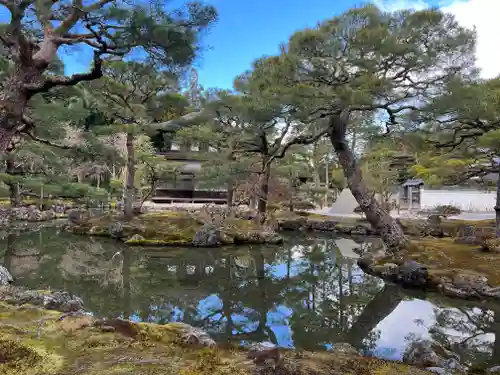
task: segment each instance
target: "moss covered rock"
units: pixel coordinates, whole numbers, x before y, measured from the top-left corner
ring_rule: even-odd
[[[406,251],[399,254],[388,256],[384,258],[376,259],[368,255],[359,260],[358,264],[365,272],[399,284],[405,287],[422,289],[430,291],[438,291],[448,296],[469,299],[491,299],[500,300],[500,256],[496,253],[483,251],[479,245],[455,244],[451,238],[445,239],[425,239],[417,241],[413,241]]]
[[[162,325],[132,322],[120,319],[99,320],[87,315],[71,316],[62,316],[60,312],[40,308],[32,305],[15,306],[0,301],[0,373],[8,375],[20,374],[29,375],[63,375],[76,373],[80,375],[110,375],[125,374],[148,375],[235,375],[265,374],[300,375],[355,375],[389,375],[410,374],[417,375],[432,374],[427,371],[401,363],[361,357],[351,351],[337,351],[316,353],[282,350],[279,365],[265,360],[258,363],[249,357],[247,351],[237,348],[218,348],[206,333],[183,323],[173,323]]]
[[[208,225],[194,213],[178,211],[167,211],[138,215],[129,220],[125,220],[117,215],[105,215],[93,218],[77,223],[71,223],[64,226],[64,230],[77,234],[109,237],[119,239],[131,246],[192,246],[194,240],[204,226]],[[215,244],[210,243],[205,246],[218,246],[237,243],[265,243],[276,244],[282,242],[282,238],[274,232],[267,230],[254,221],[235,218],[228,218],[217,227],[218,239]],[[198,247],[204,244],[197,242]]]

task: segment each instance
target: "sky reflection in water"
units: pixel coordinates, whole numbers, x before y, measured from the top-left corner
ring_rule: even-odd
[[[384,286],[380,280],[364,275],[356,265],[354,247],[374,252],[381,247],[377,240],[335,239],[331,237],[289,238],[284,246],[231,248],[210,250],[188,249],[137,250],[124,252],[124,256],[111,260],[113,254],[122,249],[118,243],[56,233],[55,229],[44,229],[39,232],[5,236],[2,240],[4,261],[19,283],[35,288],[65,289],[83,298],[88,309],[100,316],[124,316],[139,321],[159,322],[181,321],[204,328],[219,342],[235,341],[239,342],[272,341],[283,347],[310,350],[328,349],[337,342],[348,342],[360,349],[385,358],[400,359],[409,343],[419,338],[432,339],[459,353],[464,361],[496,363],[500,356],[500,343],[495,343],[495,331],[500,332],[500,314],[493,314],[497,306],[479,308],[469,303],[446,300],[435,295],[427,300],[411,297],[394,286]]]

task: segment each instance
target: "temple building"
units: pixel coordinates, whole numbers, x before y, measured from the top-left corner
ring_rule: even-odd
[[[200,188],[196,180],[196,174],[201,170],[203,161],[207,159],[205,152],[170,149],[172,150],[159,152],[158,151],[157,155],[166,157],[169,161],[182,163],[180,170],[174,181],[160,183],[152,200],[155,203],[202,203],[227,204],[227,189],[223,188],[217,189],[208,189]]]

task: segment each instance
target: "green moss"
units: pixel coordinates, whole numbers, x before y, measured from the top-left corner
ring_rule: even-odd
[[[25,375],[63,375],[73,373],[81,375],[115,375],[129,373],[140,375],[248,375],[256,373],[255,365],[246,358],[246,352],[232,348],[197,349],[183,346],[178,344],[182,331],[182,325],[175,323],[160,325],[145,323],[136,323],[118,320],[105,323],[116,329],[103,331],[91,316],[69,317],[59,320],[60,313],[27,306],[13,306],[0,302],[0,374],[12,375],[21,373]],[[407,374],[422,375],[430,373],[398,363],[352,356],[344,353],[321,352],[317,353],[284,351],[284,368],[278,373],[288,375],[343,375],[347,374],[366,375],[376,375]]]
[[[182,246],[191,245],[196,233],[205,224],[196,215],[185,212],[167,211],[150,213],[138,216],[126,221],[116,215],[110,214],[91,219],[81,225],[70,226],[66,229],[77,234],[85,234],[97,236],[110,236],[110,227],[117,222],[121,223],[123,230],[122,238],[128,246],[160,247],[165,246]],[[258,235],[264,230],[256,221],[231,218],[225,220],[222,230],[222,244],[234,244],[236,239],[240,239],[244,243],[262,243],[263,237]]]
[[[125,244],[131,246],[153,247],[174,246],[190,245],[193,241],[177,240],[150,240],[146,239],[138,240],[131,239],[126,241],[125,240]]]
[[[494,286],[500,285],[500,258],[497,253],[485,252],[476,245],[458,244],[454,243],[454,239],[450,238],[436,239],[427,238],[425,239],[412,241],[404,255],[404,260],[414,260],[427,266],[431,277],[440,277],[447,276],[453,278],[453,276],[459,274],[472,275],[483,275],[487,277],[490,283]],[[393,262],[390,258],[380,259],[380,263]]]

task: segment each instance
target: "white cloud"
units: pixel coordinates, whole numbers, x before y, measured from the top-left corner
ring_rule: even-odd
[[[459,23],[466,27],[476,27],[477,33],[477,47],[476,51],[477,59],[477,64],[481,69],[483,78],[492,78],[500,74],[500,50],[498,46],[497,36],[500,32],[500,24],[497,17],[500,13],[500,0],[449,0],[440,2],[442,11],[454,14]],[[418,0],[375,0],[374,3],[382,9],[388,11],[392,11],[400,9],[411,9],[420,10],[431,6],[430,1]]]

